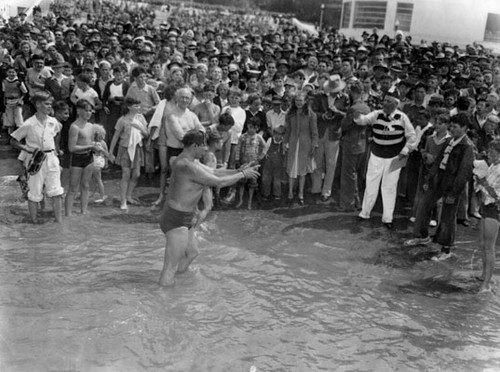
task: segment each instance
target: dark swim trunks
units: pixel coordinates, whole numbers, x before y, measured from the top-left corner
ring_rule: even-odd
[[[71,157],[71,167],[85,168],[86,167],[93,162],[93,156],[92,152],[87,152],[89,153],[73,153]]]
[[[499,209],[496,204],[497,203],[492,203],[494,204],[483,205],[480,211],[480,215],[481,214],[483,218],[489,218],[497,220],[499,220],[500,214]]]
[[[165,233],[176,228],[182,227],[192,228],[192,221],[194,216],[194,212],[187,212],[179,211],[170,207],[168,204],[165,204],[162,214],[159,221],[162,232]]]

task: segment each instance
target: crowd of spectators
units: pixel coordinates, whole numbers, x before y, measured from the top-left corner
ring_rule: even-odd
[[[455,221],[468,226],[470,216],[480,218],[481,197],[475,186],[472,170],[472,159],[486,159],[489,143],[498,136],[499,116],[500,60],[475,42],[463,48],[446,42],[415,41],[398,30],[394,35],[380,35],[376,29],[362,32],[359,38],[347,38],[333,29],[321,29],[315,36],[299,29],[286,18],[259,12],[249,14],[204,7],[200,5],[164,7],[155,11],[152,7],[125,6],[104,1],[95,3],[57,2],[45,16],[36,7],[30,20],[22,13],[6,21],[0,31],[1,95],[2,128],[4,138],[37,111],[30,98],[43,91],[49,92],[58,106],[69,107],[69,117],[62,122],[61,141],[62,167],[71,165],[68,136],[71,123],[82,118],[76,107],[85,99],[94,112],[87,120],[105,127],[105,144],[131,141],[123,123],[125,100],[130,109],[137,101],[146,128],[138,157],[143,174],[151,175],[161,169],[160,204],[168,178],[168,159],[182,151],[182,121],[185,114],[177,111],[188,90],[188,105],[182,109],[194,113],[200,127],[208,133],[209,145],[221,141],[221,146],[212,146],[219,167],[235,167],[246,161],[262,162],[261,180],[225,191],[221,202],[231,204],[239,190],[241,206],[245,190],[250,189],[249,209],[256,189],[263,204],[272,198],[305,205],[305,199],[320,203],[333,203],[333,195],[338,195],[338,211],[351,212],[361,209],[360,220],[368,219],[380,189],[384,207],[382,223],[393,229],[392,216],[396,199],[414,206],[408,217],[423,229],[420,208],[433,170],[453,173],[453,195],[446,194],[449,190],[439,190],[446,204],[454,204],[452,209],[441,208],[447,213],[444,254],[452,247]],[[451,155],[461,137],[449,131],[454,125],[464,129],[474,155],[456,159]],[[425,217],[433,227],[440,223],[440,212]],[[282,197],[282,186],[287,184],[289,193]],[[433,210],[440,200],[433,200],[428,207]],[[418,233],[421,244],[428,237]]]

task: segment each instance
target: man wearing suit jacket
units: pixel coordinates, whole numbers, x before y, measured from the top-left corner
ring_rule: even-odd
[[[349,105],[349,97],[343,91],[347,84],[336,74],[330,76],[323,86],[324,93],[320,93],[313,98],[312,107],[317,116],[317,124],[319,139],[318,147],[315,155],[315,159],[317,168],[314,171],[312,179],[312,194],[321,194],[321,202],[328,202],[330,199],[339,149],[339,145],[341,133],[341,122]]]
[[[72,52],[73,57],[70,57],[69,62],[73,68],[73,72],[74,76],[78,75],[83,71],[83,67],[85,63],[85,60],[83,54],[85,50],[85,47],[81,44],[78,43],[73,47]]]
[[[349,95],[352,103],[341,123],[342,136],[341,141],[341,148],[342,150],[341,163],[340,206],[340,210],[344,212],[349,212],[353,211],[361,205],[360,201],[358,184],[360,184],[360,179],[364,179],[366,142],[366,127],[357,125],[353,120],[354,113],[358,112],[364,115],[368,114],[370,111],[369,107],[364,103],[361,96],[363,89],[362,85],[358,82],[351,85]]]

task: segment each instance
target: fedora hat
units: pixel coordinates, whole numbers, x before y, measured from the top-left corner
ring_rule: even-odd
[[[405,72],[405,70],[402,65],[402,64],[398,62],[394,62],[391,66],[390,69],[392,72],[397,73],[401,73]]]
[[[337,93],[341,91],[345,88],[346,84],[341,78],[340,75],[336,74],[335,75],[331,75],[327,81],[324,84],[323,88],[326,93]]]
[[[376,65],[372,67],[373,72],[374,71],[378,69],[378,70],[382,70],[384,73],[388,73],[389,72],[389,68],[384,64],[380,64],[382,65]]]

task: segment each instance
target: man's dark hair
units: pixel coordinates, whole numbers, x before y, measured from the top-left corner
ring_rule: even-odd
[[[255,128],[258,129],[260,128],[262,123],[260,118],[256,116],[253,117],[248,120],[247,126],[251,126]]]
[[[468,129],[471,125],[471,121],[469,115],[465,113],[458,113],[458,114],[450,118],[451,123],[455,123],[459,125],[461,127],[468,127]]]
[[[146,73],[146,71],[143,67],[139,66],[135,66],[137,67],[134,67],[131,73],[132,77],[135,78],[142,74]]]
[[[219,123],[220,125],[229,126],[231,127],[235,124],[234,119],[228,112],[221,114],[219,118]]]
[[[456,105],[457,109],[461,111],[465,111],[469,109],[470,105],[470,102],[468,98],[469,97],[461,96],[457,99]]]
[[[208,133],[207,140],[207,145],[209,146],[222,140],[222,136],[217,132],[213,131],[211,131]]]
[[[81,73],[77,76],[76,80],[90,85],[91,83],[91,77],[86,73]]]
[[[420,88],[423,88],[426,92],[427,90],[427,84],[426,84],[423,82],[419,82],[417,83],[416,83],[413,89],[416,90]]]
[[[199,130],[189,130],[184,136],[182,140],[184,147],[188,147],[196,144],[197,145],[203,145],[206,143],[206,139],[205,134],[203,131]]]
[[[70,108],[68,104],[64,101],[60,100],[53,103],[52,107],[53,107],[54,112],[62,112],[65,110]]]

